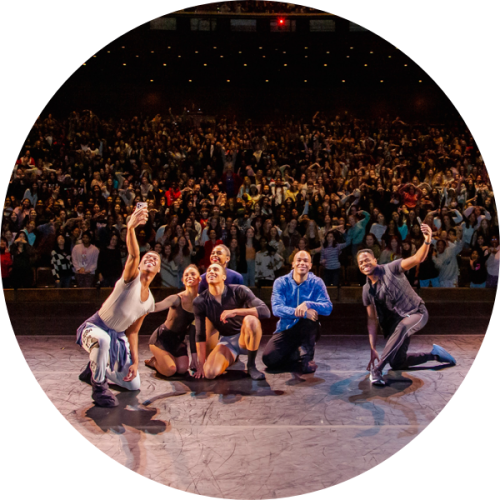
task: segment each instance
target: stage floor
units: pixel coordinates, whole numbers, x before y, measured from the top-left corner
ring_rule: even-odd
[[[279,498],[316,491],[343,482],[372,468],[394,454],[413,439],[437,416],[453,395],[471,367],[484,335],[461,335],[452,336],[415,335],[410,350],[427,350],[435,341],[454,355],[458,364],[454,367],[440,367],[436,361],[407,371],[389,371],[386,377],[387,387],[371,387],[366,370],[369,357],[368,336],[326,336],[321,338],[316,351],[318,370],[315,374],[267,373],[265,381],[254,382],[246,374],[241,361],[216,380],[210,381],[181,377],[166,380],[147,367],[140,366],[141,392],[116,392],[120,406],[112,409],[97,408],[92,403],[90,386],[78,380],[78,375],[87,363],[88,355],[75,344],[73,336],[18,336],[17,340],[30,367],[42,388],[56,407],[75,428],[99,449],[129,469],[160,483],[185,491],[213,497],[241,499]],[[148,336],[140,336],[140,362],[149,357]],[[261,346],[257,362],[262,369]]]

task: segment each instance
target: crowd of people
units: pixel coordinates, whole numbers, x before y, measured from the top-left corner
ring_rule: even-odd
[[[270,286],[277,277],[287,274],[297,252],[304,249],[312,255],[314,272],[329,286],[365,284],[366,279],[357,268],[355,256],[360,248],[371,248],[380,265],[414,255],[425,241],[420,226],[425,222],[432,230],[432,244],[424,262],[406,273],[413,286],[454,287],[496,287],[499,272],[498,219],[491,183],[480,152],[464,124],[413,124],[382,117],[370,120],[319,112],[308,118],[282,117],[264,124],[225,116],[201,123],[185,110],[178,114],[102,119],[90,110],[72,112],[68,118],[40,117],[30,132],[13,170],[4,207],[0,248],[3,288],[36,287],[36,268],[51,268],[56,286],[113,286],[122,274],[127,256],[127,224],[138,202],[148,203],[148,221],[136,230],[141,255],[152,249],[161,256],[161,270],[152,285],[183,289],[182,274],[190,264],[196,264],[202,273],[210,266],[210,254],[217,245],[224,244],[231,252],[227,268],[241,274],[247,286]]]
[[[263,14],[294,14],[315,13],[319,12],[317,9],[288,3],[269,1],[261,1],[249,0],[241,2],[220,2],[201,5],[195,7],[183,9],[186,12],[208,13],[206,12],[229,13],[247,13],[252,14],[256,13]]]

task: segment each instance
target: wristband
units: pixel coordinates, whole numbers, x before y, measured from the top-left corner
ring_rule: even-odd
[[[424,240],[424,244],[427,245],[431,245],[431,242],[425,242]]]

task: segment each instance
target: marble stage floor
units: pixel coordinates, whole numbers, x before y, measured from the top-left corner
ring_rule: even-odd
[[[409,443],[437,416],[453,395],[469,370],[483,339],[483,335],[430,336],[417,334],[412,341],[411,350],[424,350],[435,341],[451,352],[457,359],[457,366],[434,368],[439,364],[432,363],[403,372],[388,371],[386,388],[371,387],[365,370],[369,357],[367,336],[323,336],[317,347],[316,359],[319,368],[315,374],[267,373],[265,381],[253,382],[246,374],[241,361],[216,380],[210,381],[181,377],[167,380],[145,366],[141,367],[141,392],[116,392],[120,406],[112,409],[97,408],[92,404],[90,386],[79,381],[78,376],[88,360],[86,353],[75,345],[73,336],[18,336],[17,340],[30,367],[42,388],[56,407],[75,428],[99,449],[129,469],[160,483],[181,490],[213,497],[241,499],[281,498],[319,490],[347,480],[377,465]],[[140,336],[140,362],[150,356],[146,336]],[[259,355],[258,366],[263,367]]]

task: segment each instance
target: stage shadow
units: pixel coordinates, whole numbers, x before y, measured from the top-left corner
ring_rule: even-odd
[[[169,381],[173,383],[178,392],[191,392],[191,396],[197,399],[204,399],[217,394],[223,404],[232,404],[240,401],[245,397],[280,396],[284,394],[284,391],[272,390],[270,386],[266,380],[254,381],[244,370],[227,370],[225,373],[212,380],[204,379],[196,379],[187,374],[183,376],[165,377],[157,373],[155,375],[156,378]]]
[[[405,377],[398,371],[389,371],[385,378],[386,386],[372,386],[368,374],[360,380],[358,374],[346,379],[340,380],[330,387],[330,394],[351,404],[358,405],[372,414],[373,418],[373,427],[359,433],[356,437],[363,437],[377,435],[380,431],[381,427],[388,424],[386,412],[384,406],[388,403],[392,408],[399,408],[408,421],[408,426],[402,434],[418,434],[418,417],[409,405],[402,404],[396,400],[401,397],[413,393],[423,386],[423,381],[417,378]]]
[[[154,419],[159,410],[144,408],[138,399],[138,395],[140,391],[122,391],[115,395],[120,405],[113,408],[104,408],[96,406],[91,407],[85,412],[85,416],[89,418],[104,432],[110,431],[122,435],[125,431],[124,425],[142,432],[155,435],[164,432],[170,428],[170,424],[163,421]],[[114,390],[117,387],[113,386]]]

